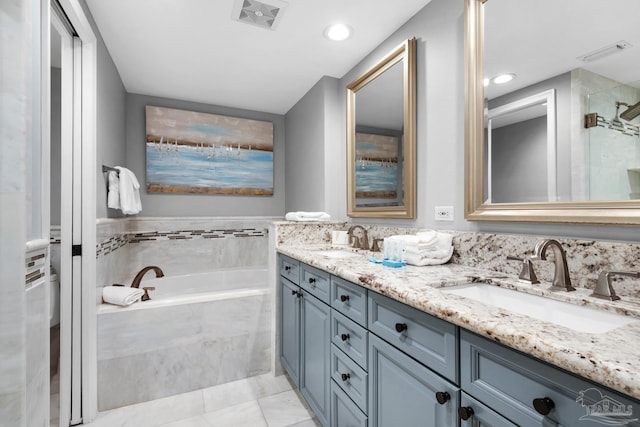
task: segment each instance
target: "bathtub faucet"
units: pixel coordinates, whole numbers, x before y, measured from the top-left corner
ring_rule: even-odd
[[[150,270],[154,270],[157,278],[161,277],[165,277],[163,272],[159,267],[155,266],[148,266],[143,268],[143,269],[139,271],[133,280],[131,287],[135,288],[139,288],[140,283],[144,275]]]

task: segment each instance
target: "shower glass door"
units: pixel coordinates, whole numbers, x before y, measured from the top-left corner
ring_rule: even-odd
[[[594,201],[609,200],[631,200],[640,199],[640,117],[631,118],[627,111],[640,100],[640,88],[629,85],[619,85],[590,94],[588,98],[588,112],[596,115],[597,121],[593,127],[588,128],[588,176],[589,199]],[[624,117],[631,119],[625,121]]]

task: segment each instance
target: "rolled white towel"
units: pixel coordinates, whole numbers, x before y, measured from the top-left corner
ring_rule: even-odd
[[[115,305],[126,306],[130,305],[138,301],[144,294],[143,290],[136,288],[117,286],[107,286],[103,288],[102,297],[104,302]]]
[[[289,221],[328,221],[332,218],[328,213],[324,212],[312,212],[299,211],[295,212],[290,212],[285,215],[285,219]]]

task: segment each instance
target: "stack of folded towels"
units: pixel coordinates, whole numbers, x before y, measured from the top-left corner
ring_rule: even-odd
[[[136,288],[120,286],[107,286],[103,288],[102,297],[104,302],[106,303],[123,306],[128,306],[140,300],[144,294],[144,290]]]
[[[404,261],[415,266],[438,265],[448,262],[453,254],[452,235],[445,233],[430,230],[428,231],[419,232],[415,235],[397,235],[388,237],[384,239],[384,257],[396,261]]]

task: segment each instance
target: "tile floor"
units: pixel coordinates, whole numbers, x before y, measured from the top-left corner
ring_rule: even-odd
[[[251,427],[319,427],[312,413],[284,375],[275,377],[269,373],[213,387],[103,412],[88,426],[93,427]]]

